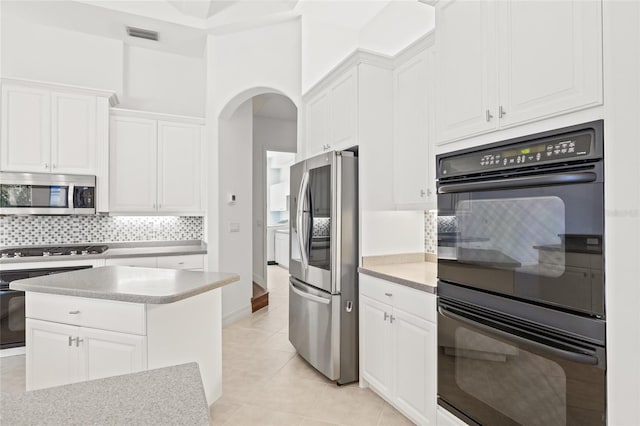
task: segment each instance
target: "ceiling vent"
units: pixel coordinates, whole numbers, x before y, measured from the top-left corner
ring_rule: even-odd
[[[128,35],[132,37],[142,38],[149,40],[158,41],[158,32],[149,30],[132,27],[126,27]]]

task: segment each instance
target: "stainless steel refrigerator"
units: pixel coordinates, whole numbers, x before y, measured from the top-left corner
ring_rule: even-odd
[[[303,358],[330,379],[342,384],[358,380],[358,207],[358,168],[357,157],[350,151],[334,151],[317,156],[293,165],[290,174],[290,227],[289,340]]]

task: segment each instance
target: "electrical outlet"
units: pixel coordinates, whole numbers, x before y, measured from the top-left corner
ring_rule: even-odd
[[[229,232],[239,232],[240,230],[240,224],[238,223],[229,223]]]

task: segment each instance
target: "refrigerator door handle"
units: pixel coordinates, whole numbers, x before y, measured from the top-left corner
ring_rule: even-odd
[[[331,299],[326,299],[300,290],[296,287],[294,285],[290,280],[289,285],[291,290],[296,294],[301,297],[318,303],[327,304],[327,305],[331,303]]]
[[[296,223],[299,247],[301,254],[302,268],[307,270],[308,264],[308,260],[305,242],[307,238],[305,234],[304,217],[304,208],[308,186],[309,173],[305,172],[302,178],[297,201],[297,208]]]

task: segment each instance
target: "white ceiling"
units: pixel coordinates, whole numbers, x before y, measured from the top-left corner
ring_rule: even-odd
[[[253,112],[254,116],[264,117],[268,118],[292,121],[297,121],[297,109],[291,100],[284,96],[276,94],[264,94],[262,95],[258,95],[253,98]]]

